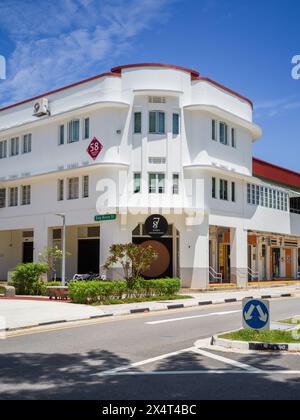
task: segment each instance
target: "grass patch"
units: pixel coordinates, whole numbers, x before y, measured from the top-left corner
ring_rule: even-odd
[[[117,299],[113,299],[107,300],[102,303],[94,303],[93,306],[106,305],[115,305],[119,304],[136,303],[153,302],[157,301],[176,300],[188,299],[192,299],[192,297],[190,296],[181,296],[175,295],[177,296],[163,296],[144,298],[135,298]]]
[[[236,341],[250,342],[269,343],[276,343],[280,344],[289,343],[300,343],[300,337],[297,339],[293,337],[292,332],[288,331],[281,331],[277,330],[271,331],[258,331],[246,330],[245,329],[220,336],[221,339],[224,339]],[[300,329],[297,333],[300,334]]]
[[[296,318],[280,321],[280,323],[282,323],[292,325],[299,325],[300,323],[300,317],[296,316],[298,317],[294,317]]]

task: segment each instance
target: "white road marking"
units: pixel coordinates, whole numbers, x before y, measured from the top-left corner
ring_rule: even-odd
[[[289,371],[287,370],[283,371],[261,370],[257,371],[235,370],[223,370],[202,370],[196,371],[198,370],[192,371],[161,371],[139,372],[129,372],[131,371],[123,372],[119,372],[113,373],[105,372],[96,376],[103,376],[101,377],[108,376],[165,376],[188,375],[221,375],[225,374],[244,375],[268,375],[275,376],[273,375],[296,376],[300,376],[300,371]]]
[[[234,314],[238,313],[242,313],[242,311],[241,310],[237,310],[235,311],[219,312],[201,315],[185,317],[169,319],[161,320],[157,321],[147,322],[144,324],[151,325],[156,325],[160,324],[176,322],[181,321],[189,320],[194,319],[211,317],[216,316],[222,316]]]
[[[241,363],[237,361],[227,358],[211,353],[197,348],[196,348],[192,351],[195,353],[214,360],[236,367],[249,372],[252,372],[257,373],[262,371],[259,369],[246,364]]]
[[[114,375],[124,371],[126,371],[133,368],[139,367],[162,360],[185,353],[190,352],[194,350],[194,346],[190,348],[184,349],[179,351],[166,354],[134,363],[124,366],[120,367],[110,370],[94,374],[91,376],[100,376],[98,377],[105,376]]]

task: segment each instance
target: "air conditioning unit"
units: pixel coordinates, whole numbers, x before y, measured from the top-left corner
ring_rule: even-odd
[[[42,98],[38,100],[37,100],[34,105],[34,116],[39,117],[47,115],[50,115],[49,107],[49,103],[47,98]]]

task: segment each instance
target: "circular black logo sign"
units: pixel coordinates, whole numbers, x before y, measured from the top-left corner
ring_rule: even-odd
[[[150,237],[158,238],[163,236],[167,234],[169,226],[167,221],[166,218],[160,215],[152,215],[146,220],[145,224],[145,228],[147,235],[152,236]]]

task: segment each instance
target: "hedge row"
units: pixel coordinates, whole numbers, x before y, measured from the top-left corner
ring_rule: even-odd
[[[142,279],[137,281],[134,288],[129,290],[125,281],[105,282],[94,281],[86,282],[70,282],[68,286],[69,286],[70,297],[74,303],[87,304],[100,303],[114,299],[131,298],[129,297],[141,298],[145,298],[165,296],[174,296],[178,294],[181,286],[181,283],[179,279],[146,280]]]

